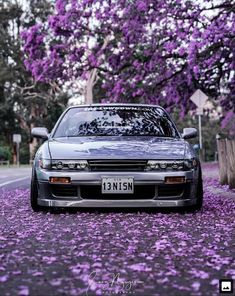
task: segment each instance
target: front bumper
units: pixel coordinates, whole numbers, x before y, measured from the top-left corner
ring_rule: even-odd
[[[78,208],[92,208],[96,207],[101,208],[116,208],[129,207],[133,208],[162,207],[173,208],[178,207],[191,206],[196,204],[197,172],[196,170],[185,172],[125,172],[74,172],[37,170],[37,177],[39,185],[39,192],[38,205],[49,207]],[[94,195],[88,199],[81,196],[80,191],[81,186],[88,185],[89,187],[96,186],[101,186],[102,177],[133,177],[135,186],[143,185],[146,186],[154,186],[156,189],[156,193],[153,197],[143,196],[143,198],[130,198],[116,199],[115,194],[113,198],[106,199],[101,198]],[[188,190],[177,196],[166,196],[162,197],[157,194],[159,186],[165,185],[164,181],[166,177],[171,177],[174,176],[183,176],[185,177]],[[49,177],[71,177],[71,186],[76,186],[77,190],[76,196],[56,196],[50,189]]]
[[[137,208],[168,207],[180,207],[191,206],[196,204],[196,199],[174,200],[155,200],[151,199],[147,200],[95,200],[62,200],[42,199],[38,199],[38,203],[40,206],[53,207],[76,208]]]

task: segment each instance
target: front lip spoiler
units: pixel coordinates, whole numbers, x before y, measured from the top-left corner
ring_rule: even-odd
[[[143,208],[148,207],[152,208],[157,207],[161,208],[168,207],[166,208],[173,207],[171,208],[180,207],[191,206],[196,204],[196,199],[173,200],[155,200],[151,199],[147,200],[146,199],[142,200],[101,200],[93,199],[86,200],[88,199],[76,200],[62,200],[42,199],[38,199],[38,205],[42,206],[51,207],[74,208],[114,208],[112,207],[121,208],[126,208],[130,207],[139,208],[139,207]]]

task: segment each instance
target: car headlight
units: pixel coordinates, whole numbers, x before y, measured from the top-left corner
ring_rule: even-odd
[[[158,171],[167,170],[183,170],[184,166],[184,165],[183,161],[172,161],[166,160],[162,161],[158,160],[154,161],[155,160],[152,160],[148,161],[146,170],[160,170]]]
[[[197,165],[197,160],[193,158],[194,159],[182,160],[158,160],[149,160],[147,164],[146,170],[149,171],[153,170],[158,171],[186,171],[195,168]]]
[[[39,167],[43,169],[51,169],[51,159],[40,158],[39,161]]]
[[[76,160],[72,161],[64,160],[52,160],[52,169],[61,170],[87,170],[88,168],[88,162],[85,160]]]
[[[197,167],[198,163],[197,159],[195,158],[191,158],[193,159],[187,159],[184,161],[184,165],[186,170],[188,169],[189,170]]]

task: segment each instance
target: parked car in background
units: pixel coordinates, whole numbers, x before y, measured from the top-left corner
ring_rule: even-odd
[[[31,197],[31,207],[36,211],[51,207],[136,207],[140,208],[145,207],[184,207],[196,210],[201,208],[203,201],[202,176],[200,163],[195,151],[186,140],[197,136],[197,130],[193,128],[185,128],[182,134],[180,134],[171,118],[162,107],[150,105],[116,104],[95,104],[97,105],[74,106],[67,109],[61,116],[50,134],[45,128],[36,128],[32,129],[32,135],[46,140],[37,151],[32,168]]]

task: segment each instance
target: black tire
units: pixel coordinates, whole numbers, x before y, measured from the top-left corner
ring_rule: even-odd
[[[201,167],[199,167],[199,172],[197,188],[197,200],[196,205],[192,206],[191,209],[193,211],[198,211],[202,208],[203,204],[203,187],[202,174]]]
[[[37,202],[38,196],[38,184],[35,170],[33,168],[32,172],[31,185],[30,196],[30,200],[31,208],[32,208],[34,212],[38,212],[44,209],[42,208],[44,207],[39,206]]]

